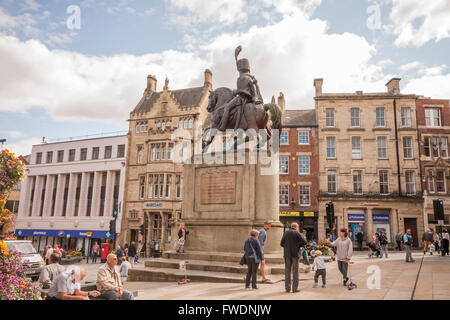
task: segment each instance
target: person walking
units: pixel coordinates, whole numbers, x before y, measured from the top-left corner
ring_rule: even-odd
[[[305,263],[309,268],[310,266],[310,261],[309,263],[308,253],[304,245],[301,249],[302,251],[302,257]],[[302,230],[302,231],[301,235],[305,242],[305,245],[308,244],[307,235],[307,234],[306,230]]]
[[[100,254],[100,247],[98,243],[99,242],[95,242],[95,243],[92,250],[92,263],[96,264],[97,258]]]
[[[435,250],[438,254],[441,250],[440,245],[440,239],[439,235],[436,231],[435,229],[433,232],[433,238],[435,249]]]
[[[122,258],[124,255],[123,251],[120,246],[121,245],[117,245],[116,250],[116,254],[118,261],[118,265],[121,265],[122,261]]]
[[[356,235],[356,239],[358,244],[358,251],[362,251],[363,238],[363,234],[360,229]]]
[[[178,245],[177,252],[180,253],[180,252],[184,253],[184,245],[186,241],[187,237],[187,236],[189,233],[189,232],[186,228],[184,223],[181,223],[180,228],[178,234]]]
[[[433,234],[430,229],[427,229],[426,232],[423,233],[422,240],[424,244],[424,256],[428,250],[430,245],[434,242],[433,235]],[[432,255],[432,253],[430,250],[430,255]]]
[[[400,251],[402,251],[402,244],[401,246],[402,238],[402,234],[399,232],[398,232],[395,239],[397,244],[397,249]]]
[[[403,242],[405,246],[406,256],[406,262],[415,262],[415,261],[412,256],[411,248],[413,244],[413,240],[412,233],[410,229],[407,229],[407,231],[403,236]]]
[[[312,270],[316,269],[316,271],[314,277],[314,284],[313,288],[317,288],[318,286],[318,279],[320,275],[322,278],[322,288],[326,288],[326,268],[324,260],[322,256],[322,252],[320,250],[316,250],[315,252],[315,256],[314,261],[312,265]]]
[[[348,269],[348,265],[351,259],[353,252],[353,247],[351,239],[348,237],[348,233],[346,228],[340,228],[340,236],[333,242],[329,244],[336,249],[336,255],[338,264],[338,268],[341,273],[343,277],[343,284],[345,287],[349,279],[347,275]]]
[[[385,257],[388,258],[388,250],[387,245],[388,247],[388,241],[385,233],[383,232],[381,232],[378,238],[379,239],[380,247],[380,259],[383,258],[383,254],[385,254]]]
[[[136,256],[137,250],[136,245],[134,241],[133,240],[128,248],[128,259],[131,264],[132,268],[134,268],[135,256]]]
[[[262,250],[260,242],[258,239],[259,232],[256,230],[252,230],[250,233],[250,237],[245,241],[244,246],[244,254],[248,268],[247,273],[245,280],[245,286],[248,290],[250,287],[250,281],[252,285],[252,289],[258,289],[257,284],[257,272],[260,262],[264,260],[264,254]]]
[[[442,233],[441,247],[442,247],[441,255],[444,256],[450,254],[449,251],[449,243],[450,239],[449,234],[445,228]]]
[[[266,221],[265,223],[264,221],[264,226],[259,231],[258,239],[260,243],[262,251],[264,251],[264,246],[267,239],[267,230],[269,230],[271,226],[270,222]],[[265,261],[263,258],[261,261],[261,269],[262,281],[263,283],[268,281],[270,280],[266,278],[265,269]]]
[[[285,232],[281,240],[280,245],[284,250],[283,254],[285,262],[285,288],[286,292],[290,292],[291,288],[291,274],[292,276],[292,292],[299,292],[298,286],[299,278],[298,272],[299,264],[299,255],[301,249],[306,243],[301,234],[297,231],[298,225],[297,223],[291,223],[291,229],[286,231]]]

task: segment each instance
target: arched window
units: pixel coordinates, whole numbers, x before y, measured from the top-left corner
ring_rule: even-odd
[[[191,119],[189,119],[189,128],[192,128],[193,120]]]

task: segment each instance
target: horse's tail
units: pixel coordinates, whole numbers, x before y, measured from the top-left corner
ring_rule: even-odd
[[[271,116],[271,120],[272,124],[271,123],[271,128],[281,130],[282,128],[282,114],[280,109],[277,104],[271,103],[267,104],[264,104],[264,110],[267,111],[265,112],[270,111]]]

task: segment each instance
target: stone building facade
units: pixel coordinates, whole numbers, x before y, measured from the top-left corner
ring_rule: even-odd
[[[449,155],[450,123],[450,113],[449,100],[442,100],[419,97],[416,102],[417,121],[419,142],[420,163],[422,188],[424,191],[424,227],[435,229],[438,223],[434,217],[433,200],[438,199],[443,199],[445,217],[444,224],[449,230],[450,226],[450,160]]]
[[[416,95],[400,94],[399,78],[394,78],[387,83],[387,92],[373,93],[364,93],[360,90],[353,93],[322,93],[323,79],[314,79],[315,101],[318,125],[319,157],[319,238],[324,239],[327,227],[325,204],[330,201],[334,202],[335,218],[335,230],[344,227],[348,228],[353,239],[357,232],[362,231],[366,240],[370,241],[375,232],[385,231],[390,242],[394,241],[396,234],[408,228],[412,229],[416,244],[420,244],[423,231],[422,190],[420,179],[419,154],[417,148]]]
[[[197,123],[203,123],[206,117],[209,92],[212,88],[212,71],[206,70],[203,86],[176,90],[170,90],[167,79],[162,91],[156,92],[156,77],[149,75],[147,79],[147,86],[142,97],[135,108],[130,114],[128,138],[128,153],[124,217],[120,239],[122,244],[141,241],[141,246],[146,242],[147,254],[149,250],[149,243],[153,240],[159,243],[160,250],[168,250],[175,237],[182,217],[182,194],[189,191],[182,190],[183,164],[174,163],[175,142],[171,138],[172,134],[178,128],[186,129],[193,133]]]
[[[318,152],[318,143],[316,113],[315,109],[310,110],[283,110],[283,128],[280,139],[280,173],[279,177],[280,185],[280,220],[287,229],[292,222],[299,223],[300,228],[307,230],[307,239],[318,239],[319,234],[318,221],[319,212],[318,193],[318,173],[319,169]]]

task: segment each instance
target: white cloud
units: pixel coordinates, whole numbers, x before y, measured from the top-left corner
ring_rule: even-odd
[[[5,132],[8,137],[17,138],[19,138],[25,136],[25,133],[24,133],[20,131],[16,131],[12,130],[13,131],[2,131],[4,134]]]
[[[447,67],[444,63],[443,65],[425,68],[419,70],[419,74],[426,76],[437,76],[442,75],[445,70]]]
[[[17,156],[21,155],[25,156],[26,155],[31,154],[32,145],[38,144],[41,143],[41,139],[37,138],[28,138],[30,139],[25,139],[12,143],[7,142],[2,148],[7,149],[12,152]]]
[[[450,95],[450,86],[442,84],[450,84],[450,73],[445,74],[425,75],[424,76],[410,80],[405,87],[403,91],[415,93],[420,94],[436,99],[449,99]]]
[[[397,35],[395,45],[399,47],[405,47],[409,45],[413,45],[419,47],[430,41],[438,42],[443,39],[450,37],[450,0],[444,0],[422,1],[412,0],[392,0],[392,9],[390,15],[391,24],[385,28],[388,32]],[[417,28],[415,25],[419,25]]]
[[[422,66],[423,64],[421,62],[417,61],[414,61],[409,63],[401,65],[399,68],[401,71],[406,72],[411,70],[416,69]]]

